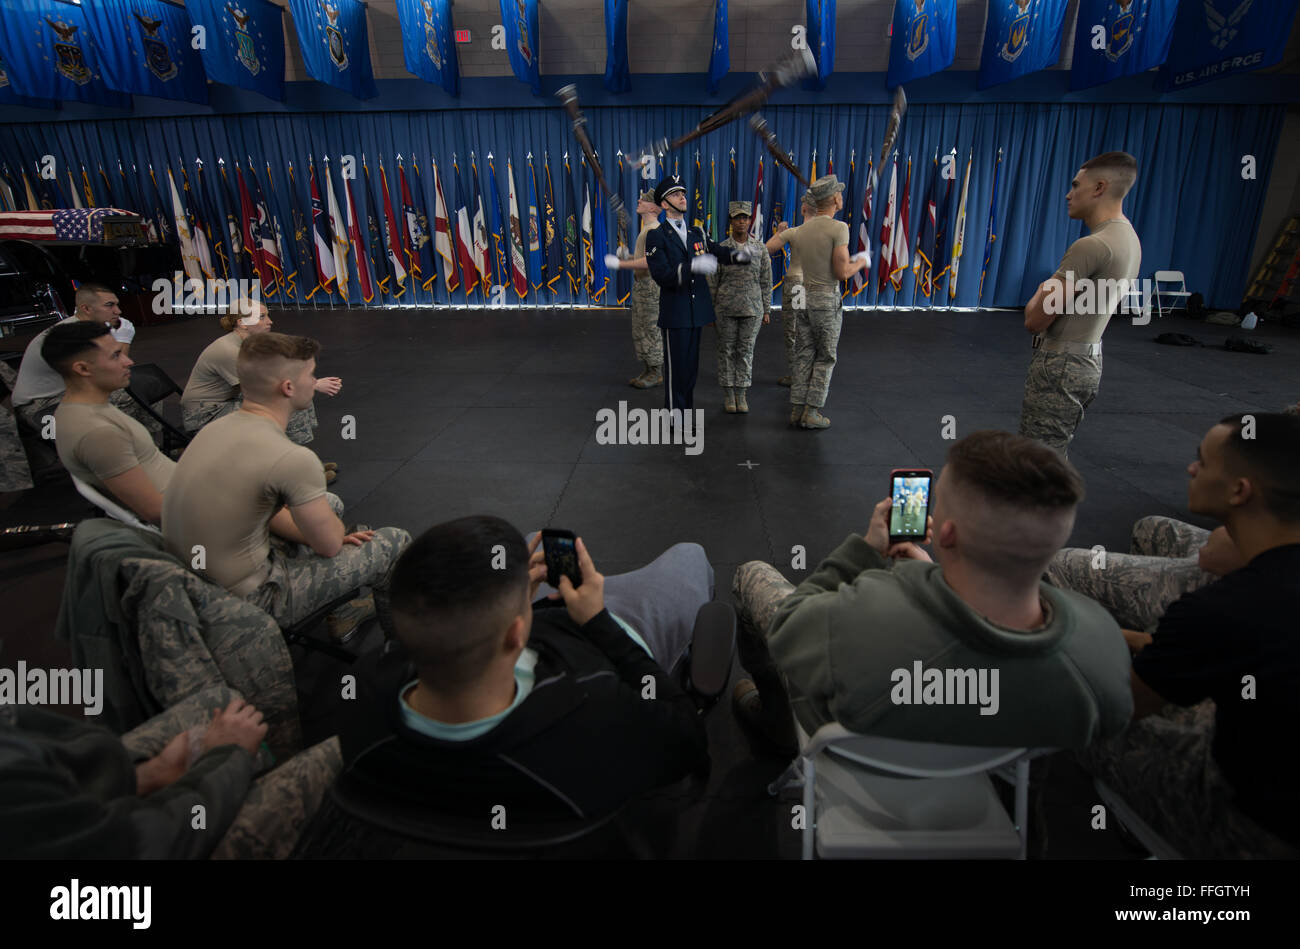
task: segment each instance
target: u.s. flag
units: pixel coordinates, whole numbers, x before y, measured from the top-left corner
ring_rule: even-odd
[[[0,239],[12,239],[44,241],[103,242],[104,218],[114,216],[136,216],[133,212],[112,208],[94,208],[0,213]]]

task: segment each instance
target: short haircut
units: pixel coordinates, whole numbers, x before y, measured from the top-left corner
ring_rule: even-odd
[[[1253,413],[1253,437],[1242,437],[1247,428],[1241,414],[1225,417],[1219,423],[1233,429],[1225,444],[1226,467],[1232,474],[1248,478],[1261,495],[1265,509],[1279,520],[1289,524],[1300,523],[1300,436],[1300,415],[1285,413]]]
[[[410,545],[395,565],[390,584],[390,600],[397,637],[407,650],[423,682],[439,692],[458,693],[473,687],[491,661],[512,618],[529,608],[527,598],[529,585],[528,550],[520,531],[497,516],[477,515],[446,522],[430,528]]]
[[[66,378],[71,375],[71,366],[80,358],[97,347],[96,339],[110,334],[109,326],[101,321],[78,321],[57,325],[50,329],[42,343],[41,354],[46,363]]]
[[[117,295],[115,291],[102,284],[88,283],[78,287],[75,296],[75,306],[96,304],[100,295]]]
[[[1123,199],[1131,189],[1136,180],[1138,172],[1138,165],[1134,156],[1122,151],[1112,151],[1097,156],[1082,164],[1081,169],[1093,172],[1094,176],[1107,181],[1109,185],[1110,197]]]
[[[1005,578],[1009,583],[1030,582],[1042,573],[1048,562],[1069,536],[1077,506],[1084,497],[1084,482],[1077,470],[1058,452],[1038,442],[1004,431],[980,430],[955,443],[949,451],[946,470],[948,477],[947,487],[960,496],[951,508],[958,511],[959,540],[965,556],[984,572]]]
[[[321,347],[317,341],[308,337],[270,332],[249,336],[242,341],[237,360],[237,372],[242,390],[255,398],[265,398],[272,395],[282,380],[296,375],[299,370],[290,368],[290,363],[311,361],[319,354]]]
[[[259,300],[251,300],[247,298],[242,298],[232,302],[229,307],[228,312],[220,318],[220,324],[226,331],[233,331],[243,317],[267,311],[266,306]]]

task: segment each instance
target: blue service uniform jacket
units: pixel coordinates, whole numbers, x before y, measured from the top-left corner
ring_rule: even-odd
[[[647,233],[645,249],[649,273],[660,287],[658,326],[663,329],[690,329],[712,324],[715,318],[706,275],[691,273],[690,262],[695,256],[713,254],[721,266],[735,263],[732,250],[708,238],[699,227],[687,227],[688,249],[665,218],[658,227]]]

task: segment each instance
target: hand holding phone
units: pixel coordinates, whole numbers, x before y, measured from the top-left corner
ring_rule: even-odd
[[[891,489],[890,499],[891,503],[888,534],[890,546],[907,542],[922,542],[927,535],[933,480],[933,472],[928,469],[895,469],[890,475]]]
[[[560,572],[557,588],[564,601],[570,616],[579,626],[583,626],[604,610],[603,591],[604,578],[597,570],[581,538],[574,538],[573,547],[581,586],[575,586],[567,572]],[[561,542],[560,550],[565,546]]]
[[[542,534],[542,542],[547,570],[546,582],[553,587],[559,590],[561,576],[567,576],[574,588],[580,587],[583,579],[579,565],[576,544],[576,537],[572,531],[558,529],[543,529]]]

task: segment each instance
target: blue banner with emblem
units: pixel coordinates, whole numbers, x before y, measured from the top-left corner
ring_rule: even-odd
[[[0,105],[12,105],[29,107],[54,109],[58,106],[54,101],[24,97],[15,92],[9,78],[9,74],[2,55],[0,57]]]
[[[265,0],[187,0],[187,9],[195,26],[204,27],[204,46],[199,51],[207,75],[212,81],[255,91],[277,101],[284,100],[285,46],[282,8]]]
[[[451,0],[397,0],[397,11],[401,29],[404,59],[407,70],[415,76],[441,86],[449,95],[459,95],[459,72],[454,38]]]
[[[513,73],[518,79],[529,84],[534,95],[541,95],[538,49],[538,0],[499,0],[507,50]]]
[[[835,0],[806,0],[806,24],[808,49],[812,53],[817,65],[817,75],[804,80],[804,88],[812,90],[823,90],[834,68],[836,10]]]
[[[185,8],[163,0],[95,0],[82,6],[96,37],[112,39],[101,43],[101,66],[106,84],[120,91],[204,103],[208,101],[207,79],[199,53],[193,48],[190,16]]]
[[[729,51],[728,0],[715,0],[714,35],[708,73],[708,91],[711,95],[716,93],[722,79],[730,69]]]
[[[1072,90],[1090,87],[1157,67],[1164,63],[1169,52],[1179,0],[1080,0],[1076,30],[1070,86]]]
[[[1165,91],[1177,90],[1222,77],[1274,65],[1282,59],[1300,0],[1204,0],[1200,4],[1184,3],[1180,7],[1174,28],[1172,44],[1162,77]]]
[[[890,55],[886,86],[891,88],[940,71],[948,67],[954,61],[956,42],[956,0],[896,0],[892,25]]]
[[[617,93],[630,91],[630,78],[627,39],[628,0],[604,0],[607,55],[604,83],[608,90]]]
[[[1062,33],[1068,0],[991,0],[987,15],[984,41],[977,84],[982,89],[1051,67],[1059,60]]]
[[[357,0],[289,0],[289,6],[307,71],[314,79],[340,89],[362,99],[374,98],[378,94],[370,62],[365,6]]]
[[[102,68],[103,48],[80,6],[55,0],[6,0],[0,7],[0,54],[10,86],[16,95],[40,99],[82,101],[126,109],[131,109],[131,96],[111,89],[105,81]]]

